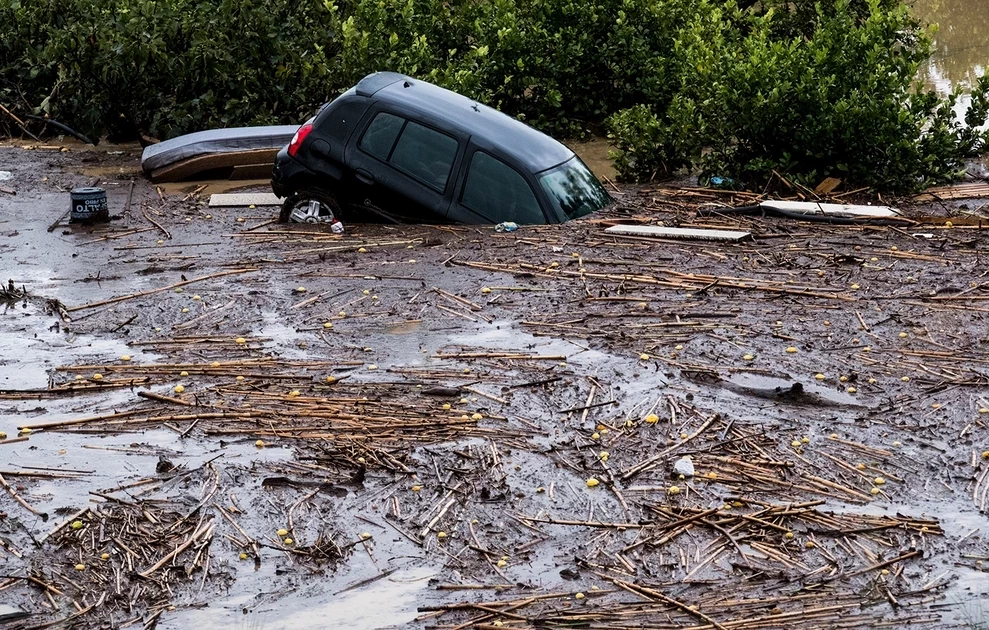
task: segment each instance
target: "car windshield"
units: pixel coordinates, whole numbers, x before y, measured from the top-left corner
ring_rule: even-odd
[[[562,211],[569,220],[585,216],[606,206],[611,202],[611,198],[590,170],[575,156],[567,162],[539,174],[538,178],[541,186],[557,209]]]

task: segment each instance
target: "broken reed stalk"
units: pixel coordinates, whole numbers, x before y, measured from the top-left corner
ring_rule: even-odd
[[[246,268],[220,272],[169,285],[164,287],[113,298],[105,300],[72,307],[66,308],[66,312],[73,312],[116,303],[135,298],[154,294],[186,286],[195,283],[224,276],[240,274],[256,271],[258,269],[252,268]]]

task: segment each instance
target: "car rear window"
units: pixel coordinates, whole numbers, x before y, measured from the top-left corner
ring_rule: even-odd
[[[546,219],[532,190],[525,178],[509,165],[481,151],[476,151],[472,157],[461,201],[463,205],[488,217],[495,218],[499,221],[511,221],[521,224],[544,224]]]
[[[409,121],[401,135],[389,161],[394,165],[417,179],[441,192],[444,191],[452,165],[457,153],[458,144],[456,139],[414,122]]]
[[[539,174],[538,178],[541,186],[554,205],[566,215],[569,220],[585,216],[606,206],[611,202],[611,198],[594,175],[579,158],[573,157],[569,161]]]
[[[360,148],[386,162],[405,121],[403,118],[383,112],[376,115],[374,119],[368,127],[360,141]]]

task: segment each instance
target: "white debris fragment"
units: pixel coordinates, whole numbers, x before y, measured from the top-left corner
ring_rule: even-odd
[[[682,476],[686,478],[693,477],[695,472],[694,466],[690,457],[691,456],[684,456],[675,462],[674,467],[674,473],[679,476]]]

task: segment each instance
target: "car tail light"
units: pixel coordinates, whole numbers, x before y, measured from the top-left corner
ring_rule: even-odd
[[[301,144],[312,130],[313,125],[311,120],[301,126],[294,135],[289,145],[288,150],[289,156],[295,157]]]

